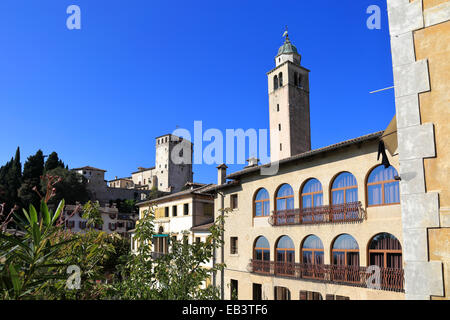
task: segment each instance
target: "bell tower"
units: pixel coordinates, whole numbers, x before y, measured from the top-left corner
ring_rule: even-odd
[[[309,70],[300,65],[301,57],[296,48],[290,41],[287,30],[284,33],[285,40],[284,44],[279,48],[275,61],[276,67],[267,73],[268,79],[269,110],[270,126],[270,144],[271,162],[276,161],[311,150],[310,125],[309,82]]]

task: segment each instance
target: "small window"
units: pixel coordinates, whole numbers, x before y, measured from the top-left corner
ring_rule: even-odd
[[[282,144],[280,142],[280,151],[282,151]]]
[[[253,300],[262,300],[262,286],[261,284],[253,283]]]
[[[323,300],[322,296],[319,292],[305,291],[301,290],[300,293],[300,300]]]
[[[279,112],[280,111],[279,104],[277,104],[277,112]]]
[[[175,216],[173,217],[177,216],[177,206],[172,206],[172,216]]]
[[[238,280],[231,279],[230,282],[230,300],[238,300]]]
[[[231,237],[230,240],[230,254],[238,254],[238,237]]]
[[[165,217],[169,217],[169,207],[165,207]]]
[[[279,127],[279,131],[281,131],[281,124],[279,124],[278,127]]]
[[[195,241],[196,243],[200,243],[201,242],[201,238],[199,237],[195,237]]]
[[[298,86],[298,76],[297,72],[294,72],[294,85],[297,86]]]
[[[238,196],[237,194],[233,194],[230,199],[231,201],[231,208],[234,209],[238,208]]]
[[[286,287],[275,286],[274,289],[274,300],[291,300],[291,295],[289,289],[285,288]]]
[[[182,211],[184,211],[184,215],[189,215],[189,204],[187,203],[183,205],[184,210]]]

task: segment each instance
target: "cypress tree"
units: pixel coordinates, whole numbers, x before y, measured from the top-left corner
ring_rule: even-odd
[[[27,158],[27,161],[24,163],[22,181],[23,181],[19,190],[19,196],[23,204],[26,208],[31,203],[37,207],[38,207],[40,201],[39,197],[35,191],[33,191],[33,188],[36,187],[40,190],[40,178],[43,174],[44,170],[44,156],[42,151],[38,150],[36,154]]]
[[[18,191],[21,185],[21,179],[22,171],[21,173],[20,150],[19,146],[16,151],[15,157],[13,158],[3,166],[0,169],[0,202],[6,203],[6,208],[8,212],[15,204],[19,204]]]
[[[58,167],[64,168],[64,164],[59,158],[57,153],[56,152],[52,152],[45,163],[45,172],[47,172],[54,169]]]

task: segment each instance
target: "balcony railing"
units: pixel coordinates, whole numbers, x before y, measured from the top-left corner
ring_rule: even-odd
[[[276,262],[272,261],[251,260],[251,272],[261,274],[300,279],[329,283],[352,286],[377,289],[375,282],[369,283],[373,275],[371,271],[366,273],[368,267],[352,266],[326,265],[303,264],[297,263]],[[403,269],[385,268],[380,268],[380,286],[378,289],[382,290],[404,292],[404,273]]]
[[[339,223],[360,222],[364,220],[365,216],[364,210],[362,208],[361,202],[354,202],[313,207],[309,208],[294,209],[273,211],[273,215],[269,216],[269,223],[274,226],[299,225],[318,224]]]

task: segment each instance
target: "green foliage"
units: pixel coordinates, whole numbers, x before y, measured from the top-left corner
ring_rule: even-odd
[[[160,197],[164,195],[165,193],[163,192],[158,190],[157,187],[152,187],[149,194],[148,193],[147,200],[155,199]]]
[[[57,153],[56,152],[52,152],[46,160],[44,168],[47,173],[51,170],[55,169],[56,168],[63,168],[65,167],[64,162],[62,162],[59,158]]]
[[[73,171],[70,171],[62,167],[57,167],[47,172],[46,173],[46,177],[43,178],[41,182],[40,187],[41,192],[45,194],[47,191],[47,176],[57,176],[61,179],[55,186],[55,194],[51,200],[51,204],[56,204],[64,198],[67,204],[76,204],[76,202],[84,203],[89,200],[89,193],[87,187],[87,182],[85,178],[81,175]]]
[[[38,297],[39,288],[46,283],[50,281],[60,279],[60,276],[54,272],[55,269],[65,266],[64,262],[56,258],[59,249],[72,240],[66,240],[58,241],[56,235],[59,229],[54,227],[64,206],[63,200],[59,205],[55,212],[49,209],[43,199],[40,207],[39,216],[34,206],[30,203],[29,210],[23,210],[26,221],[16,214],[17,224],[24,233],[23,237],[9,234],[0,230],[0,281],[1,297],[4,299],[21,299],[33,297]]]
[[[6,203],[6,208],[7,210],[11,209],[14,205],[19,203],[18,190],[20,187],[22,179],[22,169],[20,159],[20,151],[19,146],[16,151],[15,157],[5,164],[4,166],[0,167],[0,203]]]
[[[72,239],[71,243],[61,248],[58,253],[58,259],[65,262],[65,265],[73,265],[78,266],[81,270],[80,289],[69,290],[66,286],[68,276],[65,268],[58,269],[58,274],[64,280],[54,281],[47,281],[39,292],[46,299],[66,299],[87,300],[98,299],[104,297],[106,289],[102,282],[106,280],[104,264],[110,257],[115,254],[115,248],[111,241],[113,237],[121,237],[117,235],[109,235],[105,233],[94,230],[87,230],[87,232],[75,234],[69,233],[62,234],[67,238]]]
[[[132,199],[120,200],[122,199],[117,199],[116,202],[117,208],[119,213],[134,213],[138,211],[137,207],[136,206],[136,200]]]
[[[205,242],[198,242],[190,244],[186,241],[171,239],[169,252],[159,257],[152,256],[152,243],[155,234],[154,225],[154,211],[152,207],[144,212],[136,227],[134,238],[136,248],[136,252],[128,257],[128,262],[122,270],[122,281],[115,283],[111,288],[114,296],[119,296],[123,299],[181,300],[200,299],[219,299],[219,289],[211,286],[206,287],[202,286],[212,277],[213,273],[223,269],[224,264],[217,264],[212,268],[208,268],[204,265],[212,259],[214,250],[218,249],[222,244],[220,237],[223,231],[223,223],[224,217],[219,217],[210,229],[211,234]]]
[[[100,226],[103,225],[103,221],[100,210],[100,205],[98,201],[93,202],[89,200],[83,207],[83,213],[82,218],[87,220],[86,225],[92,227]]]
[[[40,200],[39,196],[33,188],[39,187],[41,177],[44,171],[44,157],[42,151],[38,150],[35,155],[28,157],[27,161],[24,163],[22,179],[22,183],[18,193],[21,200],[22,204],[32,204],[36,207],[39,206]]]

